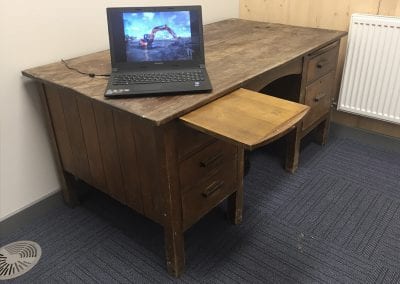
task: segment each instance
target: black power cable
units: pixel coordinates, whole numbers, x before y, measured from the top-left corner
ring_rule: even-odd
[[[61,61],[67,68],[76,72],[80,74],[88,76],[92,78],[97,77],[108,77],[111,75],[109,74],[100,74],[84,72],[76,68],[72,67],[63,59],[61,59]]]

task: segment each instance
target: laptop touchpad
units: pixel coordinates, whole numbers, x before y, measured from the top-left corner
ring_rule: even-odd
[[[149,91],[165,89],[166,88],[165,84],[137,84],[133,85],[133,90],[138,91]]]

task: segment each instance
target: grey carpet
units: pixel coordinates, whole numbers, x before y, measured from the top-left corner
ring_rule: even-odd
[[[288,174],[282,169],[280,157],[271,153],[268,147],[251,153],[251,169],[245,180],[245,204],[243,224],[238,226],[229,225],[225,220],[222,206],[214,210],[185,233],[186,259],[186,272],[178,281],[166,274],[165,265],[162,228],[101,194],[94,194],[80,207],[71,209],[61,206],[48,212],[46,216],[13,232],[1,241],[0,245],[19,240],[34,240],[42,246],[42,259],[30,272],[16,279],[17,283],[164,283],[172,282],[202,283],[400,283],[400,152],[384,150],[347,139],[331,139],[326,147],[310,144],[302,150],[300,169],[294,174]]]

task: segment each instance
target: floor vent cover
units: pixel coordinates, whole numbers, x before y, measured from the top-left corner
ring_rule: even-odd
[[[41,256],[41,248],[36,242],[28,241],[18,241],[6,245],[0,248],[0,280],[12,279],[21,275],[27,272],[36,265],[39,260]]]

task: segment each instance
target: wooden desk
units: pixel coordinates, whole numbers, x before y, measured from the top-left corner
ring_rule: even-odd
[[[338,42],[345,33],[340,32],[230,19],[205,26],[205,42],[206,64],[214,88],[212,94],[203,94],[131,99],[107,100],[103,97],[107,79],[100,77],[90,78],[68,69],[60,62],[23,71],[24,75],[39,81],[39,89],[54,146],[65,201],[72,206],[78,201],[72,185],[73,176],[77,177],[99,189],[164,227],[167,264],[168,271],[177,277],[184,268],[183,232],[218,204],[227,198],[230,216],[234,224],[241,222],[243,185],[243,149],[261,145],[293,129],[289,134],[287,169],[294,170],[297,166],[300,138],[316,126],[321,129],[320,141],[324,141],[329,123],[329,105],[337,54]],[[303,123],[299,122],[308,107],[297,105],[288,123],[280,121],[277,128],[264,129],[264,124],[257,125],[265,130],[259,136],[266,138],[251,142],[228,138],[216,130],[209,131],[189,113],[206,105],[219,104],[218,99],[241,87],[265,92],[311,106],[310,113]],[[85,72],[99,74],[110,73],[109,51],[104,51],[68,60],[69,65]],[[238,91],[242,103],[248,91]],[[187,124],[201,131],[194,130]]]

